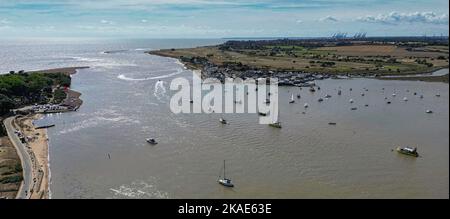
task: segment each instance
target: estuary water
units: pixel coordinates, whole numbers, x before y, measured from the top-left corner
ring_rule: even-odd
[[[321,89],[314,92],[294,87],[279,87],[279,93],[281,130],[258,124],[258,114],[172,114],[168,104],[173,93],[168,87],[174,77],[192,78],[192,72],[184,68],[177,60],[145,54],[146,49],[177,48],[217,44],[224,40],[111,40],[107,41],[49,42],[9,42],[0,46],[1,63],[0,72],[12,70],[33,70],[72,66],[91,66],[72,76],[72,88],[82,93],[83,105],[77,112],[47,115],[43,120],[57,124],[49,130],[50,144],[51,198],[449,198],[449,84],[439,83],[366,79],[329,79],[315,82]],[[217,183],[224,159],[227,161],[227,176],[233,180],[235,189],[224,188]],[[417,147],[421,156],[416,158],[398,154],[391,150],[399,146]],[[152,147],[144,140],[149,137],[156,138],[159,144]],[[301,96],[294,105],[288,103],[292,94]],[[218,120],[223,115],[228,121],[229,125],[221,125]],[[426,114],[425,110],[432,110],[434,114]],[[308,102],[309,108],[305,109],[303,104]],[[332,98],[324,98],[328,93]],[[336,94],[342,89],[342,95]]]

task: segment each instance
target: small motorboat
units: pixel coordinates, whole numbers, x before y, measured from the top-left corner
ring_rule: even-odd
[[[321,97],[320,99],[319,97],[318,102],[323,102],[324,101]]]
[[[350,109],[353,110],[353,111],[358,109],[356,108],[358,107],[354,107]]]
[[[330,98],[333,97],[329,94],[328,94],[324,97],[326,98]]]
[[[431,114],[434,112],[430,110],[426,110],[426,113]]]
[[[402,148],[398,147],[397,150],[398,153],[411,156],[416,157],[420,156],[419,155],[417,151],[417,148],[407,147]]]
[[[151,138],[147,139],[146,138],[147,143],[154,145],[158,144],[155,139]]]
[[[352,99],[349,100],[350,103],[354,103],[354,100]]]
[[[307,104],[306,102],[304,105],[304,108],[308,108],[309,106],[308,102]]]
[[[223,124],[227,124],[227,121],[225,119],[221,118],[220,117],[219,122]]]
[[[312,87],[308,90],[311,92],[315,92],[316,90],[315,91],[314,87]]]

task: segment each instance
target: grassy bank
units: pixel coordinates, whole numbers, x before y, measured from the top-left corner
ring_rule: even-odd
[[[230,41],[221,45],[182,49],[171,49],[148,52],[151,54],[179,59],[193,69],[203,67],[197,60],[203,60],[220,67],[231,69],[263,69],[275,71],[296,71],[310,73],[343,74],[402,75],[429,72],[448,66],[448,43],[436,45],[432,43],[423,42],[419,44],[415,42],[394,42],[354,41],[344,42],[332,41],[275,40],[271,41]]]
[[[22,169],[20,161],[14,148],[8,138],[9,137],[0,137],[0,198],[14,199],[19,188],[21,182],[23,178],[22,173]]]

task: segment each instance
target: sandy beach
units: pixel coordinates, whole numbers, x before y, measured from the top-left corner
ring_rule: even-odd
[[[70,75],[76,74],[77,70],[82,69],[90,68],[86,66],[81,66],[83,67],[70,67],[62,68],[48,69],[44,70],[32,71],[26,72],[29,73],[61,73],[65,74]]]
[[[28,138],[29,148],[30,146],[31,151],[29,151],[31,159],[33,163],[33,179],[34,183],[33,190],[31,195],[31,199],[45,199],[49,198],[49,183],[48,148],[48,138],[46,129],[38,129],[33,125],[33,121],[41,118],[43,116],[40,114],[33,114],[22,117],[16,119],[16,123],[21,132]]]

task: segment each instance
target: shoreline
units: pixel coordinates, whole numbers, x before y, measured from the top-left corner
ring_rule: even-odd
[[[26,136],[29,150],[28,152],[30,156],[32,162],[32,166],[33,186],[28,198],[32,199],[49,199],[49,173],[50,173],[48,156],[49,150],[47,129],[36,129],[36,126],[34,126],[34,121],[39,119],[44,116],[41,114],[30,114],[23,117],[16,118],[14,122],[17,124],[19,130]]]
[[[72,67],[58,68],[42,70],[30,71],[25,72],[28,73],[62,73],[68,75],[72,75],[76,74],[78,70],[82,69],[86,69],[90,67],[87,66],[82,66],[78,67]]]
[[[30,159],[32,164],[31,167],[32,185],[30,190],[26,197],[30,199],[47,199],[51,198],[50,183],[51,178],[50,165],[49,139],[47,128],[40,128],[34,125],[34,121],[38,120],[44,117],[44,114],[53,112],[35,112],[28,109],[33,106],[26,106],[17,110],[25,109],[26,115],[20,116],[13,116],[13,122],[16,130],[20,131],[27,143],[26,147],[27,149],[28,158],[24,158],[20,157],[22,163],[24,159]],[[75,111],[82,105],[83,101],[80,99],[81,93],[77,91],[68,88],[64,91],[67,96],[60,104],[60,105],[69,107],[67,110],[63,110],[60,112],[70,112]],[[60,68],[25,72],[28,73],[60,73],[72,76],[77,73],[79,69],[85,69],[90,67],[71,67],[67,68]],[[8,137],[10,141],[12,140]]]
[[[83,101],[80,99],[81,93],[70,88],[68,88],[65,92],[67,96],[66,97],[64,101],[62,101],[61,105],[67,106],[71,108],[75,111],[82,105]],[[79,72],[78,71],[78,70],[90,68],[87,66],[83,66],[81,67],[74,67],[60,68],[43,70],[27,72],[28,73],[62,73],[71,76]]]

